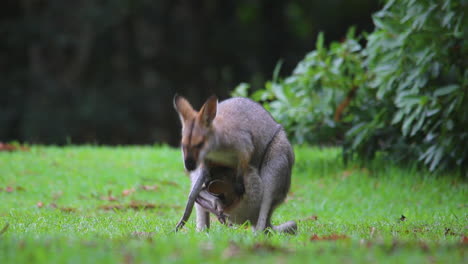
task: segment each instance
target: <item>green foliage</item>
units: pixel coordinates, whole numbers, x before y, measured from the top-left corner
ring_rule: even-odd
[[[468,161],[468,134],[465,130],[468,126],[467,96],[468,88],[468,66],[466,58],[468,57],[467,26],[467,1],[445,1],[389,1],[385,7],[374,15],[376,31],[368,37],[367,62],[373,78],[371,85],[375,90],[377,99],[384,101],[391,101],[396,108],[391,113],[391,124],[398,127],[402,137],[417,148],[418,157],[433,171],[437,166],[446,167],[459,166]]]
[[[343,143],[345,157],[358,157],[363,160],[373,159],[377,153],[382,152],[397,161],[419,160],[431,170],[460,168],[465,171],[468,161],[468,97],[468,67],[467,13],[468,1],[417,1],[389,1],[374,17],[375,31],[367,36],[367,46],[362,49],[351,29],[343,43],[332,43],[328,49],[324,47],[322,34],[318,39],[315,51],[311,52],[299,63],[291,76],[285,79],[266,83],[265,89],[255,92],[251,98],[264,102],[275,118],[284,125],[297,142],[323,143],[332,141]],[[340,109],[340,105],[347,101],[351,102]]]
[[[467,183],[456,179],[428,175],[412,169],[403,169],[385,164],[376,163],[366,169],[344,167],[339,157],[339,149],[300,147],[294,148],[297,160],[294,168],[290,195],[285,203],[273,215],[274,224],[296,219],[300,232],[295,236],[276,234],[268,236],[253,234],[249,228],[235,226],[230,228],[214,221],[208,234],[195,232],[194,213],[181,233],[173,233],[174,227],[181,215],[190,183],[184,172],[179,150],[166,147],[100,147],[86,146],[52,147],[30,146],[30,151],[0,152],[0,263],[195,263],[276,263],[280,262],[293,263],[425,263],[430,258],[442,263],[462,263],[466,256],[466,245],[461,242],[466,232],[467,207],[459,206],[466,203]],[[342,239],[323,241],[311,240],[314,234],[321,238],[339,235]],[[144,209],[127,208],[130,203],[155,205]],[[399,220],[402,214],[406,216],[406,221]]]
[[[364,83],[366,74],[362,64],[361,46],[354,36],[354,30],[350,30],[345,41],[341,43],[332,43],[329,50],[325,47],[323,34],[319,35],[315,50],[309,53],[295,68],[292,75],[282,81],[275,77],[273,81],[267,82],[264,90],[260,90],[252,95],[253,99],[259,101],[272,101],[265,106],[279,122],[283,124],[293,136],[297,143],[309,142],[316,143],[323,142],[324,137],[331,143],[342,139],[343,132],[346,126],[333,120],[334,109],[346,95],[346,91],[351,87],[360,86]]]

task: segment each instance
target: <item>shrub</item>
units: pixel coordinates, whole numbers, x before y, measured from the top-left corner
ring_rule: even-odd
[[[467,31],[467,1],[442,1],[428,0],[420,1],[402,0],[387,2],[383,9],[373,15],[375,30],[366,37],[367,45],[364,49],[359,43],[360,37],[355,37],[352,28],[342,43],[332,43],[328,49],[323,44],[323,34],[319,36],[315,50],[306,55],[289,77],[281,80],[275,77],[260,90],[251,95],[254,100],[261,101],[277,120],[283,124],[296,143],[308,142],[313,144],[336,143],[342,144],[345,158],[358,158],[364,161],[373,159],[379,152],[396,161],[418,160],[432,171],[438,168],[442,169],[459,168],[466,171],[468,155],[468,94],[468,73],[467,60],[468,56]],[[246,93],[245,86],[235,90]]]

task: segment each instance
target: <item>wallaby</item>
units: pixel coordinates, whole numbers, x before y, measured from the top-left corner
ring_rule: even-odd
[[[218,104],[217,96],[210,96],[202,107],[199,112],[195,111],[189,102],[183,97],[176,95],[174,99],[174,106],[179,115],[182,125],[182,138],[181,143],[185,169],[189,171],[192,184],[184,215],[177,225],[176,230],[180,229],[188,219],[197,199],[197,229],[201,230],[209,227],[209,211],[216,213],[222,222],[223,215],[219,211],[227,211],[229,222],[236,223],[251,222],[255,231],[263,231],[271,227],[275,230],[293,233],[298,229],[295,221],[290,221],[277,227],[272,227],[270,221],[274,209],[283,202],[290,188],[291,171],[294,161],[294,156],[292,148],[283,129],[261,105],[249,99],[243,98],[231,98]],[[209,193],[207,187],[216,177],[230,180],[224,180],[226,186],[233,190],[229,198],[235,202],[230,206],[217,197]],[[228,168],[228,172],[210,173],[214,168]],[[203,199],[208,202],[203,208]]]

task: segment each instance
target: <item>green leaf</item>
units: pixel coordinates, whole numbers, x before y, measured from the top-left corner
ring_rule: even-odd
[[[430,165],[429,171],[434,171],[437,167],[439,164],[444,152],[443,149],[443,147],[440,147],[435,150],[434,156]]]
[[[436,90],[435,89],[434,96],[436,96],[437,97],[446,95],[451,93],[457,90],[460,86],[457,84],[454,84],[450,85],[444,86]]]
[[[356,136],[353,141],[352,146],[354,149],[358,147],[362,142],[367,135],[368,133],[368,129],[362,129],[362,131],[356,135]]]
[[[239,83],[241,84],[237,85],[235,89],[231,92],[231,96],[234,97],[247,97],[248,95],[248,91],[250,88],[250,84],[246,83]]]
[[[276,65],[273,72],[273,77],[272,81],[275,83],[278,82],[279,75],[283,62],[283,60],[279,60]]]
[[[272,86],[271,86],[273,94],[274,94],[277,99],[286,103],[288,102],[288,100],[283,90],[284,86],[278,83],[272,83]]]
[[[322,51],[324,48],[324,33],[322,32],[321,31],[318,35],[316,43],[316,48],[318,51]]]

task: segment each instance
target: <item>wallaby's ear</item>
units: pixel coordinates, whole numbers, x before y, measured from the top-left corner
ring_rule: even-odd
[[[183,97],[176,94],[174,97],[173,101],[174,107],[178,114],[183,125],[185,120],[192,119],[196,114],[196,113],[190,103]]]
[[[212,122],[216,116],[217,110],[218,99],[216,95],[211,95],[213,96],[210,96],[202,107],[199,113],[200,122],[207,127],[211,126]]]

